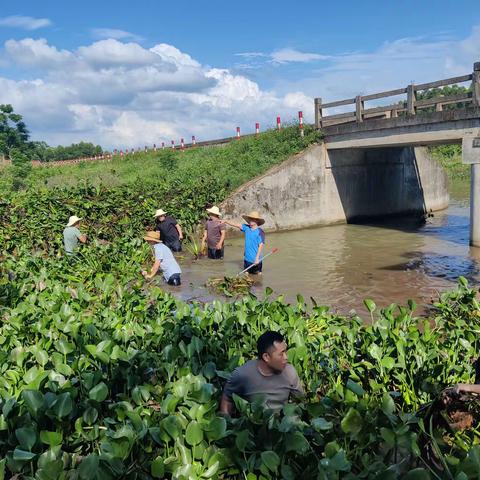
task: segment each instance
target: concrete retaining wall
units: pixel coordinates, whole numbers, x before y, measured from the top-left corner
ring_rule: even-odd
[[[327,150],[325,145],[314,145],[237,189],[221,206],[226,218],[239,218],[241,214],[253,210],[259,210],[266,220],[265,230],[288,230],[318,225],[349,222],[364,218],[406,214],[420,214],[447,208],[449,199],[446,174],[438,163],[430,157],[424,147],[407,147],[368,149]]]

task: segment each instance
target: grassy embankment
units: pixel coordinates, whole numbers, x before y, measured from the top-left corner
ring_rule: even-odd
[[[298,127],[288,127],[280,131],[271,130],[263,133],[258,137],[246,137],[221,147],[196,148],[183,151],[169,149],[131,154],[125,157],[116,156],[111,161],[87,162],[66,166],[39,168],[33,170],[28,181],[28,188],[45,187],[49,188],[74,186],[83,180],[91,184],[112,187],[140,182],[151,184],[160,181],[200,177],[209,174],[222,181],[227,189],[235,188],[271,167],[303,149],[321,137],[310,127],[306,127],[304,139],[300,137]],[[0,192],[9,191],[11,183],[11,168],[4,168],[0,180]]]

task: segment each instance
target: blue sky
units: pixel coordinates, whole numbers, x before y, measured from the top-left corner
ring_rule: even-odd
[[[213,1],[169,2],[138,0],[134,2],[92,1],[72,2],[45,0],[3,4],[0,10],[0,103],[11,103],[25,118],[35,139],[44,139],[53,144],[84,140],[95,141],[107,147],[136,146],[185,137],[210,138],[232,134],[236,124],[250,132],[256,120],[265,125],[272,124],[277,113],[288,119],[304,109],[306,119],[311,121],[313,96],[320,96],[329,100],[403,85],[411,81],[422,82],[469,72],[474,61],[480,61],[480,9],[476,0],[403,0],[323,2],[250,1],[236,2]]]

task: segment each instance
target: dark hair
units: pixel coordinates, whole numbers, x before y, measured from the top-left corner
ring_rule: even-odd
[[[260,336],[257,341],[257,346],[258,358],[261,359],[264,353],[268,353],[268,350],[273,347],[275,342],[279,342],[280,343],[284,341],[284,337],[279,332],[271,331],[267,331]]]

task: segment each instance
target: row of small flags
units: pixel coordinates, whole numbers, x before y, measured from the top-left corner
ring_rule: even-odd
[[[122,156],[141,152],[141,148],[137,148],[136,152],[134,148],[130,149],[130,151],[127,147],[124,152],[123,148],[119,150],[115,149],[114,150],[113,154]],[[299,110],[298,114],[300,134],[303,138],[304,134],[303,112]],[[276,120],[277,130],[281,130],[282,126],[281,117],[277,116]],[[163,150],[167,147],[163,141],[160,147],[157,148],[156,144],[153,145],[153,151],[157,151],[157,149],[161,149]],[[184,139],[185,138],[181,138],[180,143],[180,149],[185,151],[186,145]],[[259,136],[260,130],[260,123],[257,122],[255,125],[255,134]],[[241,139],[241,134],[240,128],[238,125],[236,128],[236,139]],[[192,136],[191,146],[194,147],[197,145],[196,138],[193,134]],[[171,149],[176,149],[175,141],[171,139]],[[144,152],[148,152],[148,148],[146,145],[144,148]]]

